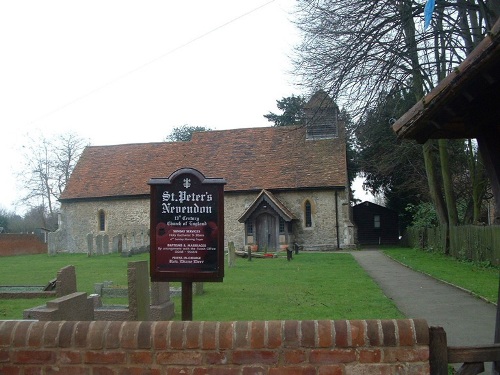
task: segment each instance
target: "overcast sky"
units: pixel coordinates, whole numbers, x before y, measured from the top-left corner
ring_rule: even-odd
[[[162,141],[176,127],[183,125],[204,126],[217,130],[271,125],[263,116],[270,111],[277,112],[276,100],[286,96],[303,94],[294,84],[290,57],[299,39],[293,20],[294,0],[236,0],[132,1],[17,0],[0,2],[0,127],[0,208],[15,210],[14,204],[20,196],[20,181],[15,181],[22,164],[21,152],[27,138],[43,135],[48,138],[67,132],[73,132],[95,145]]]

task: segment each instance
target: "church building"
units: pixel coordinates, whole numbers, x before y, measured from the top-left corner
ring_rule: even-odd
[[[100,246],[112,248],[112,244],[100,242],[126,237],[130,245],[132,237],[137,245],[139,233],[142,241],[149,236],[150,208],[150,187],[147,182],[152,178],[166,178],[180,168],[194,168],[208,178],[223,178],[226,182],[224,189],[224,208],[225,244],[233,242],[237,251],[251,247],[260,251],[274,251],[297,245],[304,250],[332,250],[351,247],[355,241],[349,201],[349,183],[347,174],[346,147],[344,124],[338,119],[339,111],[337,105],[321,90],[313,96],[304,108],[306,124],[302,126],[268,127],[199,132],[194,133],[190,142],[164,142],[87,147],[82,154],[60,199],[61,205],[59,229],[49,236],[49,251],[60,252],[87,252],[91,241],[99,240]]]

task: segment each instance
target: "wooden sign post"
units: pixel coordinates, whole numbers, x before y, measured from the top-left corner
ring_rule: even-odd
[[[207,178],[198,170],[190,168],[184,168],[176,171],[167,178],[153,178],[147,183],[151,186],[150,205],[150,226],[151,234],[150,257],[150,275],[152,281],[182,281],[182,320],[192,320],[192,282],[222,282],[224,274],[224,190],[225,180],[218,178]]]

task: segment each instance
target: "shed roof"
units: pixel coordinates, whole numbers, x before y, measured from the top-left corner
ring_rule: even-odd
[[[195,168],[208,177],[224,178],[227,182],[225,191],[260,191],[264,189],[270,190],[344,187],[348,184],[347,174],[345,141],[340,138],[317,140],[306,140],[304,127],[266,127],[203,132],[195,133],[191,142],[171,142],[113,145],[109,146],[89,146],[84,150],[60,199],[62,201],[81,199],[149,195],[148,181],[152,178],[165,178],[178,169],[186,167]]]

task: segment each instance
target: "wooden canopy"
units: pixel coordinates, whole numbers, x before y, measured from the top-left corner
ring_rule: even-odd
[[[434,89],[394,123],[393,128],[399,138],[414,139],[421,143],[429,139],[445,138],[449,139],[464,138],[477,138],[491,129],[498,134],[500,127],[500,22],[497,22],[491,31],[471,54],[450,74],[437,85]]]
[[[500,49],[500,18],[485,38],[467,57],[457,68],[444,79],[428,94],[393,124],[393,129],[399,138],[413,139],[423,144],[429,139],[439,139],[476,138],[491,182],[496,204],[496,212],[495,223],[500,223]]]

